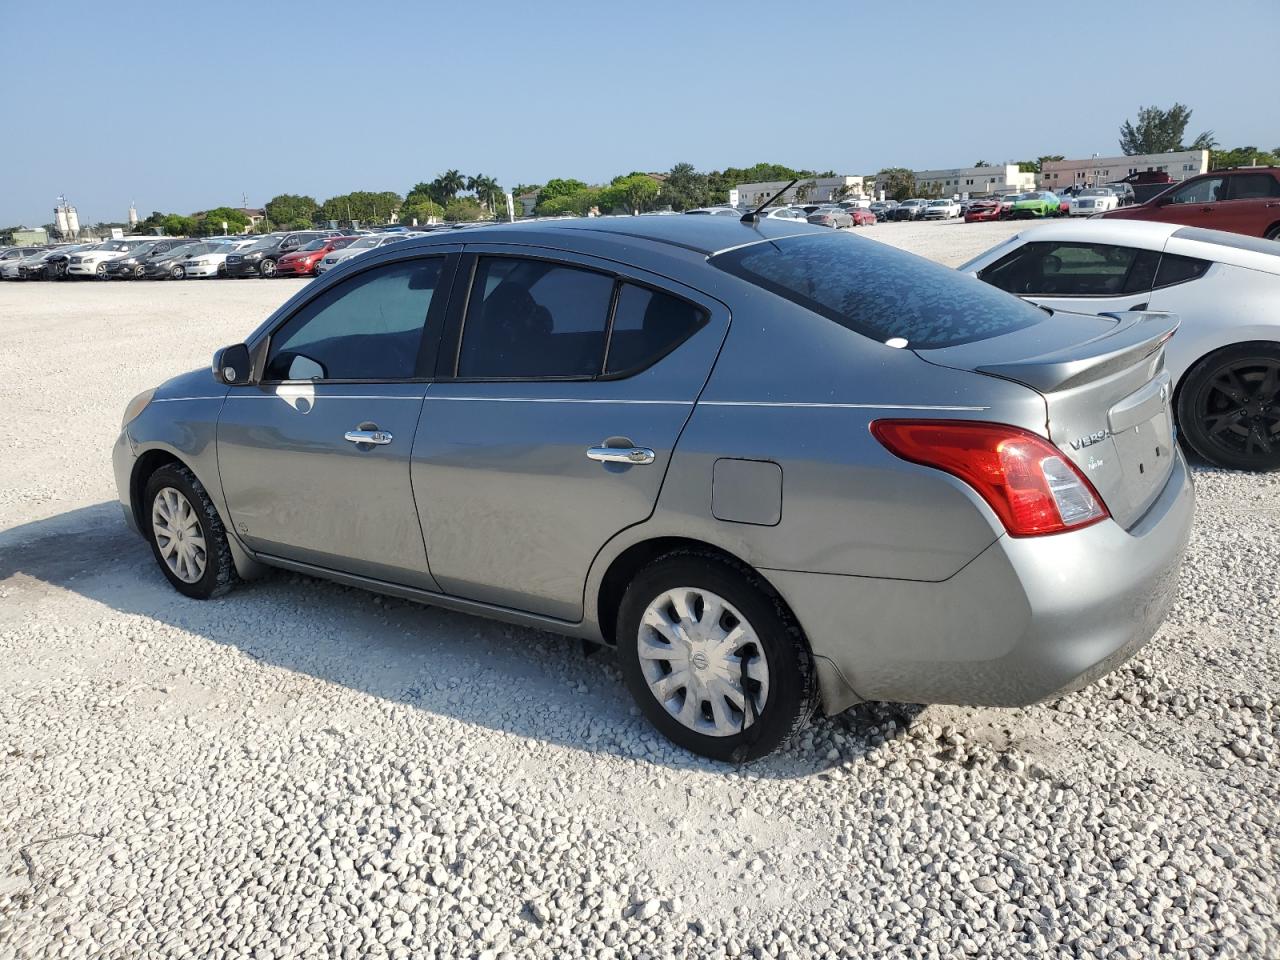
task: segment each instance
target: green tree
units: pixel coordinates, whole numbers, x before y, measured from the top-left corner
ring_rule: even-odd
[[[197,229],[201,234],[210,235],[223,233],[223,221],[227,223],[226,232],[234,234],[243,232],[249,225],[249,219],[238,210],[224,206],[207,211],[200,215]]]
[[[633,173],[628,175],[614,178],[610,186],[600,191],[597,203],[602,212],[618,212],[628,214],[644,211],[651,208],[660,193],[658,182],[645,173]]]
[[[520,196],[529,193],[538,193],[542,188],[542,184],[518,184],[512,190],[513,196]]]
[[[1215,169],[1222,169],[1231,167],[1258,166],[1275,166],[1280,165],[1280,148],[1272,151],[1262,150],[1253,146],[1245,146],[1224,150],[1212,149],[1210,155],[1210,168]]]
[[[989,162],[985,160],[979,160],[973,164],[973,168],[982,168],[992,166]]]
[[[545,199],[545,188],[535,209],[537,216],[549,216],[571,215],[586,216],[593,206],[597,206],[601,191],[597,188],[583,186],[579,189]]]
[[[402,206],[404,201],[399,194],[389,191],[380,192],[356,191],[351,193],[330,198],[321,205],[318,220],[357,221],[373,223],[386,223]]]
[[[1121,126],[1119,143],[1124,155],[1150,154],[1187,149],[1184,139],[1193,111],[1182,103],[1176,103],[1167,110],[1155,106],[1139,108],[1136,124],[1127,119]],[[1196,137],[1190,149],[1210,149],[1209,144],[1215,144],[1212,131],[1206,131]]]
[[[445,220],[453,222],[463,222],[476,221],[485,217],[485,212],[478,201],[469,197],[461,197],[450,201],[445,207],[443,215]]]
[[[917,190],[915,178],[913,172],[906,168],[883,168],[875,176],[877,189],[883,189],[887,198],[901,201],[915,196]]]
[[[667,179],[661,188],[660,199],[671,206],[673,210],[685,210],[707,205],[708,179],[707,174],[699,173],[691,163],[682,162],[674,165],[667,174]]]
[[[433,218],[438,220],[443,218],[445,212],[442,206],[429,198],[419,195],[417,199],[411,201],[407,199],[399,214],[401,222],[410,223],[416,219],[419,225],[427,223]]]
[[[452,200],[459,192],[465,188],[466,181],[462,174],[456,169],[450,169],[436,178],[434,182],[441,196],[447,200]]]
[[[730,190],[739,184],[778,181],[786,182],[794,179],[813,176],[814,172],[810,170],[795,170],[780,164],[759,163],[747,168],[727,168],[722,171],[714,171],[708,174],[708,187],[706,200],[707,204],[720,204],[727,203]]]
[[[550,201],[562,196],[571,195],[586,189],[588,185],[577,179],[563,179],[557,178],[548,181],[541,189],[539,193],[539,205]]]
[[[484,208],[492,212],[497,210],[503,191],[495,179],[482,174],[477,174],[467,179],[467,189],[471,190]]]
[[[264,206],[268,219],[278,226],[290,229],[303,229],[313,224],[319,207],[315,199],[309,196],[285,194],[270,199]]]
[[[175,214],[168,214],[163,219],[161,225],[165,234],[171,236],[191,236],[197,233],[197,221],[192,217]]]

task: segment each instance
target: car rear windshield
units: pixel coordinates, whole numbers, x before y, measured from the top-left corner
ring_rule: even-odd
[[[881,342],[900,339],[913,349],[932,349],[986,339],[1029,327],[1048,317],[1044,311],[976,279],[876,241],[835,234],[798,236],[756,243],[712,256],[710,264],[800,305],[868,338]]]

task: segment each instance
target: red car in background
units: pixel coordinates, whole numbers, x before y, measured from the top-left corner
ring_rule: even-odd
[[[1252,167],[1214,171],[1187,179],[1144,202],[1099,214],[1103,218],[1146,220],[1200,227],[1280,241],[1280,167]]]
[[[277,262],[276,276],[313,276],[316,272],[316,267],[325,255],[334,250],[346,247],[358,237],[352,236],[333,236],[314,240],[297,251],[281,256]]]
[[[853,227],[872,225],[876,224],[878,221],[876,214],[869,209],[860,207],[854,207],[848,211],[853,220]]]
[[[971,203],[964,213],[964,222],[969,223],[999,220],[1002,214],[1002,205],[1000,199],[988,199],[986,200],[978,200]]]

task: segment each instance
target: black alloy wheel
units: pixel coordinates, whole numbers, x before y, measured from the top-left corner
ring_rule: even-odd
[[[1250,342],[1223,349],[1201,360],[1188,373],[1179,397],[1178,420],[1184,439],[1193,450],[1215,465],[1241,470],[1266,471],[1280,469],[1280,343]]]

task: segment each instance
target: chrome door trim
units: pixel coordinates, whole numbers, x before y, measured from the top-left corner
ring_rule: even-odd
[[[588,459],[604,463],[616,463],[628,465],[645,465],[652,464],[656,458],[655,452],[651,448],[637,447],[611,447],[603,446],[590,448],[585,452]]]

